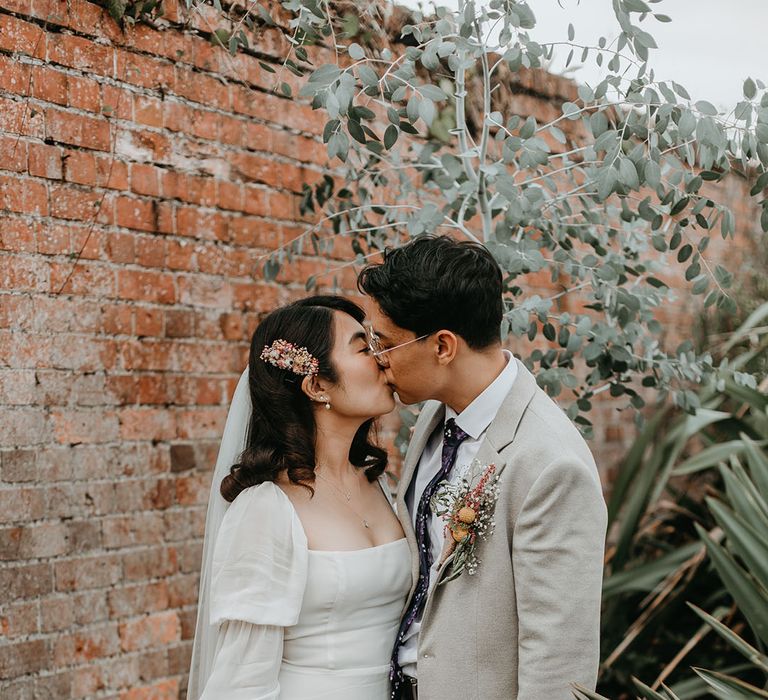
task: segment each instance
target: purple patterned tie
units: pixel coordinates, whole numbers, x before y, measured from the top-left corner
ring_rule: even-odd
[[[431,516],[430,501],[437,489],[439,483],[447,479],[454,465],[459,446],[469,435],[456,425],[455,420],[452,418],[445,422],[441,464],[441,468],[426,487],[418,503],[415,525],[415,531],[419,557],[419,576],[416,588],[401,622],[391,660],[390,675],[392,690],[391,698],[396,699],[400,697],[400,690],[406,680],[398,661],[398,654],[406,633],[412,624],[423,611],[429,589],[430,570],[432,565],[431,541],[429,531],[429,521]]]

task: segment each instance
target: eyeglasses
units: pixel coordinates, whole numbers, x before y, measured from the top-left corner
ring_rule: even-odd
[[[383,368],[388,368],[390,365],[389,358],[385,356],[394,350],[429,337],[432,333],[425,334],[419,337],[412,339],[400,344],[387,348],[383,347],[380,339],[371,326],[369,324],[366,329],[368,344],[374,357],[379,365]]]

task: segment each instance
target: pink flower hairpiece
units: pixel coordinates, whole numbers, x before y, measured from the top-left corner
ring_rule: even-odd
[[[319,370],[319,361],[304,347],[297,347],[284,339],[277,339],[269,346],[265,346],[259,358],[281,369],[287,369],[299,375],[316,375]]]

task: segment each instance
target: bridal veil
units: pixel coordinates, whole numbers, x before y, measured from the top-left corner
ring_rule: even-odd
[[[216,626],[210,625],[210,593],[214,547],[221,524],[229,504],[220,493],[221,483],[246,447],[251,416],[251,406],[248,369],[246,367],[237,385],[228,414],[212,480],[206,519],[199,590],[199,602],[189,679],[188,700],[197,700],[204,689],[212,668],[217,636]]]

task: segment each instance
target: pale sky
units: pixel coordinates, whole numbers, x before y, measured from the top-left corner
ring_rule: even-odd
[[[650,66],[655,69],[656,79],[671,79],[683,85],[694,100],[705,99],[722,108],[732,109],[741,98],[743,81],[748,77],[768,83],[768,52],[765,39],[768,28],[768,0],[663,0],[651,5],[654,12],[671,16],[672,22],[662,23],[649,16],[640,26],[655,38],[659,48],[651,51]],[[556,0],[530,0],[529,5],[536,15],[537,25],[531,32],[532,38],[540,42],[567,41],[567,24],[572,23],[576,31],[574,43],[596,45],[599,37],[604,36],[610,41],[620,32],[609,0],[560,0],[561,7]],[[578,81],[596,85],[604,75],[591,57],[585,67],[568,73]],[[569,47],[558,47],[550,70],[561,73]],[[398,0],[408,6],[417,7],[421,4],[416,0]],[[437,4],[456,7],[456,0],[447,0]],[[431,2],[423,5],[430,8]]]

